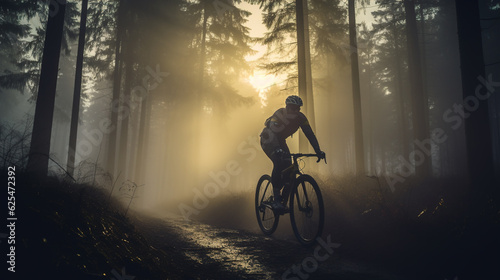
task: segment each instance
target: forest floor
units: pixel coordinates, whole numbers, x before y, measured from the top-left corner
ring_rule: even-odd
[[[500,271],[496,268],[500,260],[500,204],[497,196],[486,195],[473,204],[467,193],[467,188],[462,179],[431,179],[420,181],[409,178],[405,182],[390,189],[385,178],[375,178],[348,176],[341,178],[325,178],[315,175],[320,186],[325,204],[325,226],[322,239],[331,238],[331,241],[342,245],[334,250],[339,259],[348,259],[358,264],[364,263],[385,272],[376,276],[358,278],[361,279],[390,279],[396,275],[397,279],[487,279],[500,277]],[[254,191],[237,193],[228,192],[211,199],[209,205],[192,218],[200,222],[220,228],[226,227],[251,232],[263,236],[257,224],[254,207]],[[277,231],[271,237],[276,240],[291,242],[291,247],[300,247],[294,237],[288,214],[281,218]],[[335,265],[329,262],[320,263],[318,271]],[[313,273],[310,279],[322,279],[321,273]]]
[[[335,251],[342,245],[332,242],[331,238],[325,238],[324,243],[309,247],[304,247],[294,241],[271,237],[243,230],[226,228],[204,224],[196,221],[186,221],[180,216],[168,215],[161,217],[155,217],[143,215],[138,215],[133,218],[134,224],[138,225],[138,230],[144,233],[146,238],[155,246],[164,251],[170,251],[173,247],[191,261],[195,262],[190,271],[195,278],[208,279],[350,279],[417,279],[417,278],[394,274],[384,271],[373,265],[342,256]]]
[[[327,211],[327,219],[323,237],[324,243],[305,248],[295,240],[287,217],[282,218],[277,231],[271,238],[260,233],[255,218],[252,193],[220,195],[193,221],[185,221],[181,216],[163,209],[155,209],[149,213],[129,211],[112,200],[105,191],[84,185],[71,184],[52,179],[48,182],[24,182],[20,175],[16,194],[16,242],[15,273],[8,272],[6,279],[127,279],[388,279],[484,279],[497,278],[499,224],[497,208],[481,215],[476,219],[457,224],[456,219],[446,222],[431,215],[422,221],[408,222],[396,219],[397,215],[383,215],[390,209],[381,208],[358,195],[367,191],[353,192],[323,188]],[[8,242],[4,242],[4,235],[1,230],[0,252],[9,252]],[[346,208],[346,203],[353,207]]]

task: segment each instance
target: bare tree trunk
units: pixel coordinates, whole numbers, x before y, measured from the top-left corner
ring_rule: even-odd
[[[204,101],[205,96],[204,91],[204,79],[206,59],[206,46],[208,27],[208,9],[206,1],[202,3],[204,4],[203,13],[201,47],[199,61],[199,73],[197,89],[195,96],[194,95],[195,100],[193,101],[194,111],[192,122],[193,126],[191,141],[190,145],[193,149],[195,155],[199,157],[202,153],[201,140],[203,137],[201,126],[201,122],[202,118]],[[200,184],[202,179],[202,165],[199,159],[194,167],[195,184]]]
[[[376,169],[375,150],[374,152],[375,147],[375,143],[374,131],[373,127],[375,122],[375,116],[373,103],[372,98],[372,90],[371,77],[372,73],[371,58],[371,53],[372,49],[368,50],[367,76],[368,78],[368,88],[367,92],[369,113],[368,112],[369,120],[369,130],[368,128],[369,135],[368,139],[369,151],[369,175],[378,175]]]
[[[88,0],[83,0],[81,8],[81,17],[79,35],[78,49],[76,67],[73,101],[72,110],[70,131],[69,148],[68,160],[67,165],[67,171],[72,177],[74,172],[75,164],[76,143],[77,137],[78,125],[80,106],[80,100],[82,83],[83,63],[85,43],[86,24],[87,18]]]
[[[33,172],[36,176],[43,177],[47,176],[50,149],[51,133],[53,117],[60,54],[66,6],[65,2],[61,3],[55,3],[58,9],[49,13],[46,31],[41,70],[39,88],[36,105],[29,157],[27,167],[27,172]]]
[[[477,0],[472,1],[462,1],[456,0],[457,21],[462,80],[463,96],[464,100],[476,101],[478,105],[476,110],[470,113],[469,117],[465,119],[466,144],[468,160],[468,167],[472,183],[475,188],[473,192],[476,198],[482,193],[498,185],[495,184],[492,151],[492,145],[490,125],[487,100],[479,100],[476,96],[476,89],[480,84],[479,77],[485,77],[485,72],[478,2]],[[487,95],[488,88],[484,87],[480,91],[483,96]],[[466,101],[464,107],[470,107]]]
[[[149,123],[148,114],[149,116],[148,110],[150,109],[150,105],[149,98],[147,98],[142,100],[141,109],[139,129],[138,138],[139,136],[138,142],[138,146],[136,158],[136,179],[139,184],[144,184],[144,173],[146,164],[147,144],[147,135],[149,132]],[[149,94],[149,88],[148,91]]]
[[[398,111],[397,109],[399,120],[399,136],[401,148],[402,156],[406,157],[410,154],[409,145],[407,113],[403,88],[403,84],[402,79],[403,77],[401,68],[403,63],[402,64],[401,54],[397,42],[397,30],[395,25],[393,25],[394,43],[395,64],[394,66],[396,70],[395,73],[395,81],[394,85],[396,90],[395,92],[397,101]]]
[[[111,126],[115,128],[110,132],[107,164],[108,169],[111,174],[115,174],[115,166],[117,146],[118,120],[118,108],[114,108],[119,106],[122,80],[122,58],[121,56],[122,48],[121,48],[123,36],[123,27],[121,26],[123,19],[124,8],[122,3],[120,2],[117,15],[116,36],[117,36],[115,50],[115,66],[113,80],[113,96],[111,108]]]
[[[421,47],[420,51],[422,83],[422,93],[425,105],[424,112],[425,119],[424,120],[425,129],[430,137],[430,119],[429,112],[430,114],[429,105],[429,97],[427,83],[428,83],[427,78],[427,70],[426,43],[425,24],[424,5],[425,1],[419,0],[419,5],[420,27],[420,35],[421,33],[420,42]],[[432,159],[433,161],[432,154],[429,158],[429,171],[432,176]]]
[[[296,0],[296,19],[297,39],[298,61],[298,93],[305,103],[305,108],[304,112],[308,118],[312,128],[315,129],[314,125],[315,121],[314,116],[314,103],[312,89],[311,67],[310,62],[310,53],[307,14],[307,0]],[[300,133],[299,136],[299,151],[303,152],[307,152],[310,146],[307,139],[304,134]]]
[[[307,0],[304,0],[303,12],[304,28],[304,42],[305,56],[305,60],[306,92],[306,97],[307,101],[306,106],[307,110],[306,110],[309,123],[312,129],[315,130],[315,122],[314,97],[313,90],[312,71],[311,66],[310,43],[309,29],[308,18],[308,11]]]
[[[133,61],[131,47],[131,39],[127,44],[126,58],[125,65],[125,77],[124,94],[120,96],[123,99],[120,105],[126,113],[124,113],[121,122],[120,130],[119,147],[119,170],[124,173],[125,177],[128,178],[132,174],[128,174],[127,170],[129,155],[128,147],[129,143],[128,139],[129,131],[129,121],[132,115],[132,109],[130,105],[131,104],[130,100],[131,98],[130,94],[132,86],[133,72]]]
[[[141,101],[139,121],[139,127],[136,153],[135,160],[134,177],[136,181],[140,185],[145,183],[145,177],[144,175],[146,170],[145,168],[147,160],[147,154],[148,150],[147,148],[149,129],[150,124],[149,119],[151,107],[150,94],[150,85],[146,83],[146,92],[147,90],[146,98],[142,98]],[[150,65],[152,61],[150,54],[148,55],[147,60]]]
[[[362,174],[365,172],[364,163],[364,148],[363,141],[362,120],[360,87],[359,70],[358,62],[357,39],[354,0],[349,0],[349,24],[350,46],[351,71],[352,87],[353,99],[354,121],[355,159],[356,157],[356,174]]]
[[[416,25],[416,20],[414,0],[404,0],[406,20],[406,26],[408,53],[408,64],[410,80],[410,88],[412,104],[412,120],[414,132],[414,140],[422,142],[429,139],[429,133],[426,129],[425,118],[425,109],[428,105],[423,95],[423,88],[422,69],[421,64],[417,30]],[[418,151],[416,146],[414,148],[415,174],[419,177],[424,177],[429,174],[431,164],[429,155],[424,151]]]
[[[124,175],[126,179],[130,179],[133,174],[131,172],[130,167],[133,166],[131,160],[134,154],[129,147],[133,147],[132,142],[129,138],[129,132],[131,120],[133,116],[135,107],[132,102],[131,93],[135,76],[134,64],[137,58],[135,52],[137,45],[137,30],[135,29],[136,9],[138,7],[132,6],[130,2],[125,10],[127,13],[126,22],[124,25],[125,30],[123,44],[124,42],[124,47],[123,51],[124,57],[123,62],[125,63],[124,70],[124,83],[123,94],[119,95],[122,101],[120,111],[122,111],[120,119],[121,119],[119,142],[119,150],[118,159],[119,169]]]

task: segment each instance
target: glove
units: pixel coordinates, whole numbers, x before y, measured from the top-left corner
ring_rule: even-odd
[[[320,151],[318,152],[317,153],[318,158],[317,162],[318,162],[322,159],[325,159],[325,164],[326,162],[326,154],[322,151]]]

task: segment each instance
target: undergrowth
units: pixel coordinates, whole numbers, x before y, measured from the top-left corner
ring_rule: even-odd
[[[126,209],[111,198],[107,192],[88,185],[64,182],[52,177],[45,181],[31,181],[27,174],[16,174],[16,231],[16,273],[17,279],[28,279],[34,276],[38,279],[113,279],[127,275],[133,276],[137,279],[180,279],[184,273],[178,264],[182,257],[179,253],[161,251],[149,245],[147,241],[124,215]],[[6,182],[6,171],[2,169],[2,181]]]

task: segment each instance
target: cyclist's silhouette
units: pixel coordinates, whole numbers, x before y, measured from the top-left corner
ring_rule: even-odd
[[[285,103],[287,107],[278,109],[272,116],[265,121],[265,127],[260,135],[260,142],[263,150],[273,163],[272,180],[274,199],[273,208],[277,210],[284,210],[284,205],[281,203],[282,199],[280,191],[283,186],[284,182],[283,178],[288,178],[287,174],[284,174],[282,179],[282,171],[291,165],[290,151],[286,143],[286,139],[298,130],[299,126],[308,139],[313,148],[320,158],[325,158],[325,153],[320,148],[316,137],[310,126],[306,116],[300,112],[300,108],[303,104],[302,99],[298,96],[292,95],[287,97]]]

